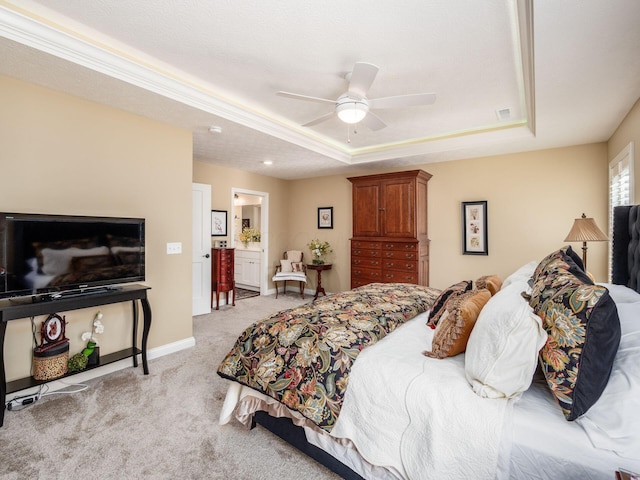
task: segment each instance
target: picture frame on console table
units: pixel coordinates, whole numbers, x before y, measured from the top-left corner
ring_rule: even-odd
[[[487,201],[470,201],[468,202],[462,202],[463,241],[463,255],[488,255],[488,241],[487,218]]]
[[[333,229],[333,207],[319,207],[318,210],[318,220],[317,218],[318,225],[317,229]]]
[[[219,210],[211,210],[211,220],[212,236],[227,236],[227,211]]]

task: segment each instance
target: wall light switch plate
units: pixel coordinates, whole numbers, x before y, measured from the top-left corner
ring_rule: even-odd
[[[182,243],[180,242],[173,242],[171,243],[167,243],[167,254],[181,254],[182,252]]]

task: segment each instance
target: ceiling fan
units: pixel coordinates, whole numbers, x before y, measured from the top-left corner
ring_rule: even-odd
[[[368,99],[366,95],[379,70],[378,66],[364,62],[356,62],[352,71],[344,77],[349,83],[348,90],[342,94],[335,100],[316,97],[281,91],[277,92],[278,95],[295,99],[323,103],[332,103],[335,110],[302,125],[306,127],[313,126],[328,120],[336,116],[345,123],[350,124],[362,123],[370,129],[376,131],[386,127],[385,122],[370,110],[377,109],[404,108],[404,107],[430,105],[436,101],[436,94],[432,93],[412,94],[384,97],[375,99]]]

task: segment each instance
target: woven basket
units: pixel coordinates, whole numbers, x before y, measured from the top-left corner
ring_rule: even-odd
[[[69,342],[65,343],[45,351],[34,350],[33,367],[33,378],[40,381],[51,380],[64,376],[68,371],[69,349]]]

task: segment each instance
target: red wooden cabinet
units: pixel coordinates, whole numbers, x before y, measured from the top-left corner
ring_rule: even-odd
[[[235,306],[235,296],[234,263],[234,248],[212,248],[212,292],[211,301],[212,305],[215,292],[216,310],[219,310],[219,297],[220,293],[226,293],[226,303],[229,304],[229,292],[232,291],[232,305]]]

